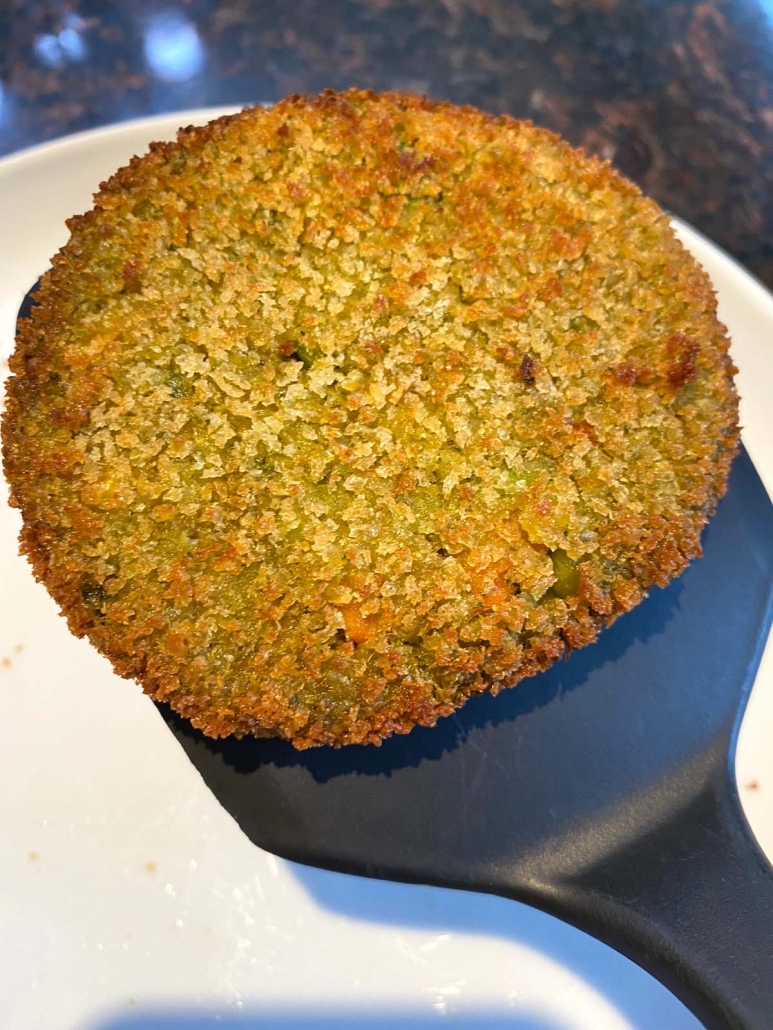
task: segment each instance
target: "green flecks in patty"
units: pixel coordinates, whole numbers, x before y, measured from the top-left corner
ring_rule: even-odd
[[[83,601],[86,606],[97,618],[104,618],[104,607],[107,597],[104,587],[100,584],[96,584],[87,580],[82,583],[80,591]]]
[[[667,582],[698,552],[700,528],[722,491],[737,435],[732,369],[709,281],[676,240],[663,213],[611,169],[529,124],[400,95],[354,92],[288,100],[188,131],[119,172],[97,196],[95,210],[71,222],[72,236],[43,281],[34,318],[21,327],[3,426],[5,468],[25,523],[24,546],[76,632],[85,632],[116,664],[210,733],[280,734],[300,745],[376,740],[433,721],[478,690],[512,684],[594,638],[600,627],[637,602],[650,584]]]
[[[190,396],[193,391],[192,385],[188,379],[180,373],[171,369],[166,376],[166,384],[173,398],[182,398]]]
[[[576,595],[579,589],[580,581],[578,566],[562,549],[557,549],[550,554],[556,579],[552,587],[553,593],[560,598],[565,598]]]

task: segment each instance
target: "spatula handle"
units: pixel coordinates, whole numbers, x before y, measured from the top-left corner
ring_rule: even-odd
[[[642,835],[636,844],[572,876],[559,905],[564,916],[571,910],[578,924],[619,949],[656,976],[689,1006],[710,1030],[771,1030],[773,1026],[773,871],[751,835],[732,787],[707,786],[688,806],[675,814],[671,822]]]

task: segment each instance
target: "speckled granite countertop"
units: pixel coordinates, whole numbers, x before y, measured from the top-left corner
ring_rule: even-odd
[[[451,0],[95,0],[0,0],[0,154],[80,129],[144,115],[207,105],[273,101],[288,93],[352,85],[410,90],[530,118],[609,158],[668,209],[695,224],[773,288],[773,2],[767,0]]]

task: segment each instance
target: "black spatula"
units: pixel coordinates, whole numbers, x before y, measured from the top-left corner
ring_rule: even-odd
[[[768,1030],[773,1026],[773,874],[745,824],[731,771],[735,734],[770,625],[773,576],[773,508],[746,453],[734,464],[729,491],[705,535],[705,556],[665,591],[655,590],[640,607],[617,622],[592,647],[574,654],[568,662],[497,696],[475,698],[456,715],[375,748],[318,749],[302,754],[277,741],[209,741],[164,707],[166,719],[210,788],[256,844],[283,857],[350,873],[496,893],[531,903],[564,918],[627,954],[671,987],[710,1028]]]
[[[531,903],[564,918],[629,955],[670,987],[710,1028],[768,1030],[773,1027],[773,874],[744,822],[731,770],[736,731],[770,625],[773,576],[773,507],[746,453],[735,461],[729,491],[705,535],[705,556],[665,591],[657,590],[636,610],[619,620],[597,643],[554,669],[497,696],[474,698],[456,715],[375,748],[321,749],[300,753],[277,741],[209,741],[162,705],[164,716],[210,788],[256,845],[290,859],[350,873],[496,893]]]

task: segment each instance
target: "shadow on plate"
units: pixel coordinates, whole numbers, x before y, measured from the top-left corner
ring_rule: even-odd
[[[482,1009],[473,1015],[459,1014],[449,1016],[433,1011],[425,1013],[382,1008],[363,1010],[289,1010],[267,1007],[260,1012],[235,1012],[227,1010],[203,1012],[191,1009],[151,1009],[135,1011],[130,1014],[113,1016],[96,1023],[91,1023],[83,1030],[361,1030],[366,1027],[370,1030],[437,1030],[439,1025],[451,1023],[455,1030],[568,1030],[565,1024],[534,1014]]]
[[[438,934],[460,934],[501,939],[538,954],[583,982],[607,1000],[625,1020],[630,1030],[650,1030],[655,1027],[667,1027],[671,1030],[700,1030],[701,1024],[671,992],[641,967],[600,941],[554,916],[525,904],[492,895],[367,879],[289,862],[289,868],[313,901],[338,917],[396,927],[418,928]],[[501,1024],[475,1023],[481,1026]]]

